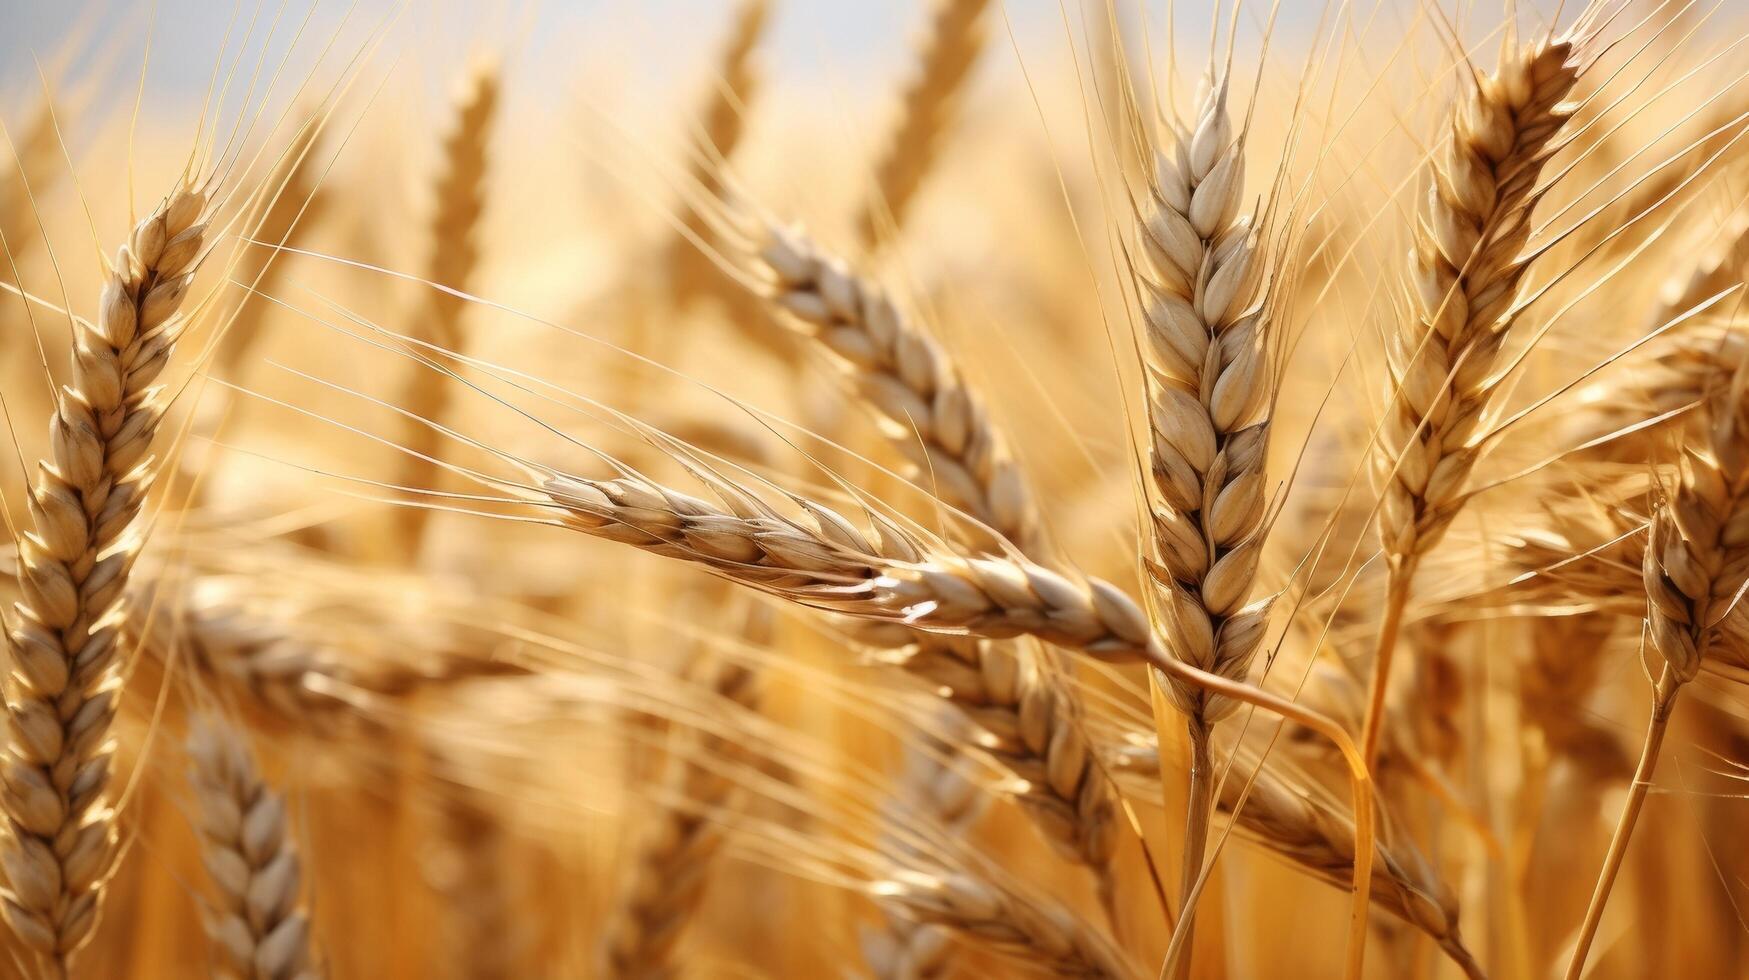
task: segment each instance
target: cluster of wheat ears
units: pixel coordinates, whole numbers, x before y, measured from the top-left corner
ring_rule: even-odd
[[[550,10],[483,16],[470,57],[442,57],[421,4],[331,18],[314,3],[225,5],[202,99],[158,99],[154,71],[188,11],[90,19],[8,100],[0,188],[0,401],[13,445],[2,475],[6,743],[0,755],[0,975],[27,977],[973,977],[1613,977],[1749,975],[1749,498],[1749,26],[1730,0],[1628,0],[1506,5],[1428,0],[1001,3],[933,0],[885,118],[769,70],[781,0],[722,0],[717,52],[686,86],[673,144],[594,67],[568,93],[532,68]],[[418,75],[453,85],[447,123],[426,125]],[[886,91],[885,81],[837,74],[842,91]]]

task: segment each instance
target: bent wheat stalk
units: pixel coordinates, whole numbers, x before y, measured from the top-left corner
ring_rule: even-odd
[[[129,572],[141,544],[137,521],[158,462],[149,453],[165,407],[154,384],[186,326],[179,314],[205,239],[205,189],[185,184],[136,226],[108,273],[95,323],[74,319],[73,379],[57,392],[48,453],[28,494],[33,528],[19,537],[20,600],[5,621],[12,670],[5,683],[10,742],[0,800],[8,830],[0,849],[5,870],[4,916],[26,948],[53,976],[65,975],[69,959],[91,935],[115,853],[116,831],[106,795],[114,746],[107,736],[120,699],[118,665]]]
[[[1546,189],[1538,181],[1555,139],[1573,110],[1565,101],[1580,77],[1579,44],[1573,37],[1544,37],[1524,49],[1507,45],[1493,75],[1466,77],[1465,88],[1454,103],[1444,144],[1431,165],[1431,182],[1418,219],[1409,267],[1411,315],[1388,341],[1386,359],[1393,388],[1374,463],[1384,485],[1376,518],[1388,572],[1386,603],[1377,638],[1361,745],[1369,764],[1376,758],[1386,687],[1402,619],[1419,561],[1438,542],[1466,501],[1465,482],[1481,450],[1486,422],[1500,386],[1498,357],[1516,319],[1519,286],[1529,262],[1522,252],[1531,230],[1529,215]]]

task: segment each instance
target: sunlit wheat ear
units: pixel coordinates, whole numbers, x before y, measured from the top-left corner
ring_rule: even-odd
[[[755,54],[770,19],[770,0],[742,0],[715,70],[707,99],[691,135],[692,149],[688,166],[691,186],[712,199],[722,193],[724,164],[733,157],[745,132],[747,111],[759,90],[759,77]],[[710,243],[714,237],[702,216],[694,209],[686,209],[681,219],[687,233],[674,235],[667,244],[665,264],[668,271],[671,303],[683,308],[722,282],[722,274],[700,250],[700,243]]]
[[[500,70],[496,59],[483,56],[475,60],[461,80],[454,99],[452,127],[443,139],[441,166],[435,181],[426,280],[461,292],[468,289],[478,263],[478,227],[486,202],[487,148],[499,98]],[[467,301],[440,288],[420,291],[420,309],[410,322],[418,338],[446,351],[461,351],[464,340],[462,317]],[[411,374],[397,403],[419,419],[439,419],[445,414],[451,387],[431,372],[416,368]],[[402,457],[405,471],[399,479],[402,486],[429,486],[438,473],[435,466],[421,456],[431,456],[437,447],[435,433],[424,425],[412,425],[407,432],[408,445],[416,452]],[[431,511],[420,508],[397,508],[394,513],[400,543],[417,543]]]
[[[1429,167],[1428,187],[1414,226],[1415,246],[1408,263],[1408,315],[1386,339],[1386,359],[1391,386],[1374,465],[1382,486],[1377,522],[1390,580],[1375,656],[1362,748],[1370,759],[1376,748],[1383,700],[1401,619],[1418,562],[1440,539],[1465,502],[1465,484],[1480,452],[1487,418],[1502,381],[1499,355],[1515,321],[1532,210],[1547,188],[1538,182],[1555,140],[1573,110],[1567,101],[1580,76],[1581,52],[1571,37],[1546,37],[1520,48],[1508,38],[1494,74],[1480,75],[1467,70]]]
[[[1099,767],[1084,729],[1083,708],[1068,678],[1056,674],[1047,654],[1032,645],[984,642],[967,637],[942,636],[910,630],[873,629],[860,636],[870,644],[899,646],[882,657],[921,679],[982,730],[978,745],[1018,778],[1008,788],[1060,854],[1095,871],[1103,896],[1109,896],[1113,881],[1109,865],[1120,830],[1112,785]]]
[[[207,928],[217,975],[265,980],[314,980],[319,974],[312,962],[309,920],[300,901],[302,865],[293,843],[285,802],[260,776],[242,735],[212,717],[202,717],[192,725],[187,747],[202,856],[213,890],[213,901],[207,912]]]
[[[1190,126],[1171,125],[1156,156],[1145,202],[1137,204],[1140,247],[1131,268],[1143,309],[1153,503],[1152,576],[1162,599],[1173,655],[1211,673],[1244,681],[1266,628],[1271,599],[1250,602],[1264,535],[1269,410],[1276,379],[1268,349],[1271,312],[1262,289],[1265,259],[1252,217],[1242,214],[1244,135],[1235,131],[1227,110],[1227,84],[1224,78],[1209,84]],[[1189,798],[1181,893],[1189,897],[1201,872],[1211,801],[1210,728],[1239,706],[1189,683],[1168,681],[1164,690],[1187,722],[1191,754]]]
[[[818,246],[800,230],[760,222],[748,232],[740,258],[761,277],[770,300],[795,328],[813,337],[831,353],[866,401],[893,427],[893,443],[917,465],[921,484],[1023,547],[1028,547],[1037,519],[1035,503],[1007,442],[979,395],[941,344],[903,310],[891,295]]]
[[[764,244],[756,253],[756,264],[766,272],[771,298],[793,325],[813,335],[833,354],[868,402],[888,421],[894,445],[913,459],[926,486],[1023,549],[1033,548],[1038,519],[1030,490],[999,429],[943,347],[909,317],[889,295],[819,249],[798,230],[764,226]],[[1004,651],[979,642],[899,635],[896,646],[914,641],[914,653],[898,661],[908,670],[933,681],[998,740],[997,755],[1026,782],[1020,798],[1059,851],[1096,871],[1104,894],[1110,891],[1109,864],[1117,829],[1110,785],[1094,764],[1081,726],[1078,702],[1050,651]]]
[[[888,828],[887,848],[907,851],[912,822],[919,811],[940,830],[960,840],[975,826],[990,798],[976,782],[942,759],[951,757],[954,747],[946,742],[932,743],[926,748],[908,745],[904,768],[882,813]],[[938,925],[921,922],[902,912],[886,912],[884,929],[862,928],[860,945],[866,967],[876,980],[934,980],[953,973],[953,933]]]
[[[714,858],[725,840],[724,809],[732,805],[737,783],[724,768],[746,759],[746,751],[721,735],[689,730],[683,743],[674,750],[666,794],[674,799],[644,822],[647,832],[636,853],[633,865],[618,893],[599,946],[600,977],[645,980],[673,975],[679,964],[678,946],[701,904]],[[743,665],[726,660],[716,664],[709,686],[717,697],[750,710],[757,706],[757,675]]]
[[[1415,247],[1409,258],[1409,316],[1389,339],[1387,349],[1392,389],[1377,467],[1385,482],[1378,520],[1385,553],[1394,568],[1407,568],[1437,542],[1463,503],[1462,488],[1477,453],[1486,411],[1499,385],[1498,356],[1514,322],[1514,304],[1527,264],[1521,253],[1530,233],[1530,213],[1545,189],[1538,184],[1549,147],[1573,110],[1565,101],[1578,81],[1580,62],[1572,40],[1546,38],[1525,48],[1506,48],[1494,74],[1466,78],[1452,109],[1447,131],[1429,164],[1430,182],[1415,226]]]
[[[889,233],[903,227],[916,191],[934,164],[942,136],[950,126],[968,76],[985,44],[984,13],[989,0],[936,0],[929,27],[919,52],[916,76],[904,90],[899,119],[875,167],[875,184],[856,217],[857,232],[864,248],[875,248]]]
[[[702,566],[726,578],[805,605],[868,620],[996,639],[1033,635],[1099,658],[1120,661],[1155,658],[1157,648],[1144,611],[1120,591],[1099,581],[1083,584],[1020,558],[962,558],[882,518],[870,532],[821,505],[793,498],[802,515],[787,516],[748,492],[722,482],[712,486],[725,500],[719,505],[630,475],[607,481],[552,474],[542,489],[566,527]]]
[[[0,850],[5,870],[4,915],[26,948],[59,973],[92,932],[115,851],[114,815],[106,800],[114,745],[107,736],[120,696],[120,641],[127,614],[126,589],[142,531],[137,522],[158,463],[150,452],[164,409],[164,395],[154,386],[186,325],[179,311],[205,243],[205,189],[184,185],[159,204],[137,227],[117,254],[99,299],[97,321],[74,320],[73,379],[57,392],[49,448],[29,495],[32,528],[18,538],[21,598],[5,621],[12,668],[5,687],[10,726],[9,756],[0,795],[9,831]]]
[[[873,887],[875,898],[890,915],[906,916],[920,925],[933,926],[966,939],[968,944],[1000,953],[1050,976],[1081,978],[1132,978],[1139,975],[1110,940],[1057,904],[1037,901],[1008,890],[995,881],[956,871],[936,872],[901,867]]]
[[[1143,298],[1149,383],[1150,465],[1159,506],[1154,510],[1155,580],[1166,593],[1169,626],[1180,641],[1173,649],[1206,670],[1242,679],[1261,639],[1268,601],[1248,605],[1262,542],[1269,407],[1275,381],[1268,354],[1269,310],[1260,289],[1265,262],[1251,217],[1242,213],[1244,146],[1228,115],[1224,80],[1210,87],[1190,128],[1174,132],[1157,156],[1145,213],[1138,214],[1143,247],[1134,271]],[[1202,692],[1173,684],[1168,690],[1176,706],[1201,726],[1211,724],[1237,708],[1229,702],[1209,702]]]
[[[1642,568],[1647,599],[1646,632],[1664,664],[1654,685],[1651,720],[1631,788],[1584,920],[1567,975],[1570,980],[1579,978],[1655,772],[1664,735],[1680,689],[1698,675],[1705,660],[1719,660],[1738,667],[1749,665],[1749,651],[1722,625],[1749,585],[1749,387],[1749,367],[1739,366],[1728,385],[1715,387],[1708,396],[1701,437],[1683,446],[1678,485],[1652,519]]]

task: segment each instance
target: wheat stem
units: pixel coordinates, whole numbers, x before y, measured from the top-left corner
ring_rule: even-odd
[[[1607,904],[1609,896],[1624,859],[1651,783],[1661,751],[1662,744],[1680,685],[1667,666],[1658,683],[1651,716],[1639,761],[1636,767],[1630,788],[1593,891],[1577,941],[1565,975],[1567,980],[1579,980]]]

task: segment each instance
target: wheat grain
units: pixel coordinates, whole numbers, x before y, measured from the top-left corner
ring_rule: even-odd
[[[217,895],[208,913],[207,928],[215,959],[215,976],[255,980],[313,980],[319,974],[311,962],[309,921],[298,900],[303,867],[290,838],[285,803],[260,776],[240,734],[213,717],[201,717],[191,727],[187,745],[205,865]]]
[[[114,815],[105,802],[113,745],[106,737],[119,700],[118,658],[129,571],[140,544],[136,522],[157,463],[149,452],[164,409],[155,381],[186,326],[178,311],[205,242],[205,193],[184,185],[142,220],[117,255],[103,290],[97,322],[75,320],[74,379],[57,393],[50,448],[29,495],[34,528],[18,540],[21,596],[6,624],[12,667],[6,690],[11,735],[9,757],[0,797],[6,816],[4,915],[29,951],[58,973],[91,933],[115,848]]]

